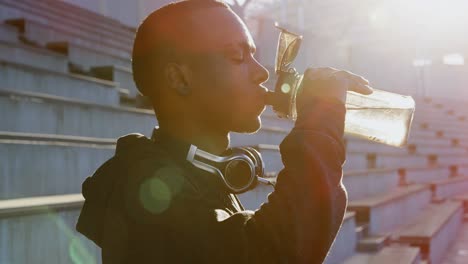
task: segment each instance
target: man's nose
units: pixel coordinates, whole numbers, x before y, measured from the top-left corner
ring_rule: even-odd
[[[269,73],[267,69],[255,59],[252,61],[254,62],[253,69],[253,80],[256,84],[260,84],[264,83],[268,80],[269,76]]]

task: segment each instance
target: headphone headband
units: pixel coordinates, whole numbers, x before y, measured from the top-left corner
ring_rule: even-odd
[[[187,154],[186,160],[198,168],[218,176],[224,183],[231,193],[242,193],[252,188],[256,182],[258,177],[262,177],[264,169],[260,153],[252,148],[237,148],[231,149],[233,153],[227,156],[218,156],[199,149],[195,146],[191,145]],[[225,168],[222,170],[218,167]]]
[[[257,150],[251,147],[238,147],[230,149],[230,153],[222,156],[218,156],[202,150],[196,146],[176,140],[169,135],[161,131],[155,126],[151,139],[155,142],[165,145],[176,157],[187,161],[196,167],[213,175],[218,176],[228,190],[232,193],[241,193],[253,188],[258,181],[268,185],[273,185],[271,182],[263,178],[264,174],[264,166],[261,155]]]

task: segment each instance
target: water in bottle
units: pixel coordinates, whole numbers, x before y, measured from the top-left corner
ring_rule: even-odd
[[[348,91],[346,103],[345,133],[351,134],[366,139],[394,146],[404,146],[407,142],[415,108],[415,102],[411,97],[374,89],[373,93],[369,95],[363,95]],[[272,105],[273,109],[279,117],[283,117],[295,120],[297,115],[296,110],[296,96],[301,87],[303,75],[298,73],[294,68],[290,67],[298,53],[302,40],[302,36],[292,33],[285,29],[276,26],[281,30],[278,43],[276,58],[275,71],[278,77],[274,93],[270,92],[268,98],[268,104]]]
[[[348,92],[346,103],[345,132],[362,138],[395,146],[403,146],[407,144],[411,125],[415,109],[415,105],[414,101],[411,97],[374,89],[373,93],[369,95],[363,95],[352,92]]]

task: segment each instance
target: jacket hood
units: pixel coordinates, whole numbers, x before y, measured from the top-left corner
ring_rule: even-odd
[[[76,227],[77,231],[81,233],[93,241],[99,246],[102,247],[103,232],[107,221],[104,220],[111,215],[117,220],[119,217],[123,219],[122,212],[118,206],[123,204],[121,195],[115,195],[120,185],[125,179],[128,169],[128,165],[141,159],[161,151],[150,139],[141,134],[129,134],[118,139],[116,147],[115,155],[98,168],[93,175],[87,178],[82,185],[82,193],[85,199],[85,202],[81,211]]]

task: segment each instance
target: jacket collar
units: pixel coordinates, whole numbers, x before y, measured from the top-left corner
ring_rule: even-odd
[[[187,155],[191,145],[190,143],[175,138],[168,133],[156,126],[153,130],[151,138],[152,141],[165,149],[172,157],[181,162],[191,164],[187,160]]]
[[[226,195],[230,196],[231,201],[223,201],[226,203],[230,204],[231,213],[238,211],[244,210],[240,202],[235,195],[227,193],[225,187],[222,183],[216,176],[196,168],[194,165],[187,161],[187,155],[191,145],[190,143],[177,139],[158,127],[154,127],[151,139],[154,143],[162,147],[175,159],[185,166],[186,166],[198,176],[196,181],[202,185],[199,187],[203,193],[209,197],[215,195],[225,199]]]

